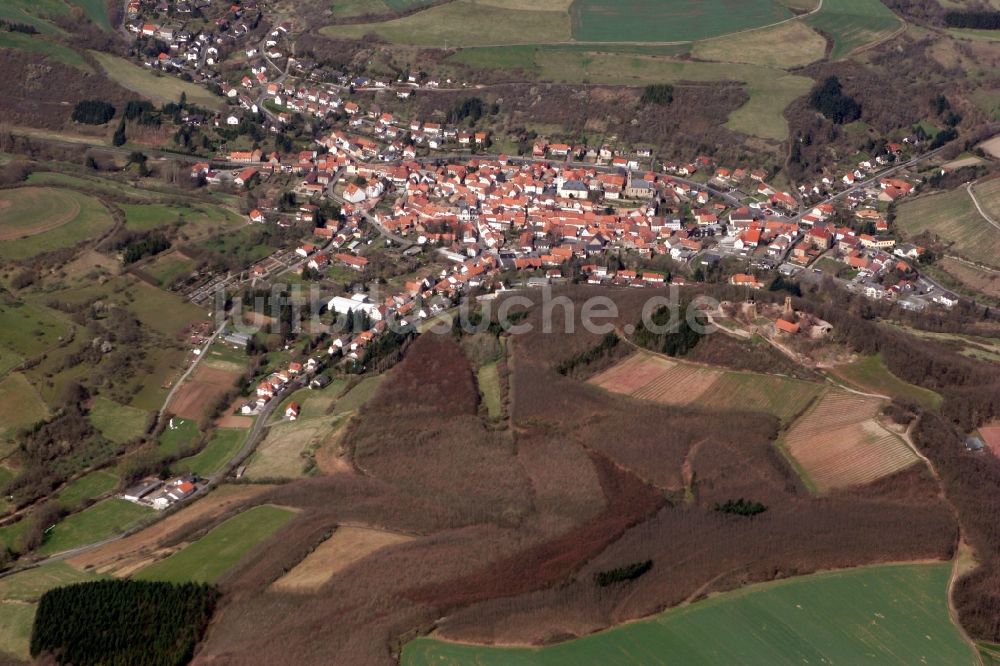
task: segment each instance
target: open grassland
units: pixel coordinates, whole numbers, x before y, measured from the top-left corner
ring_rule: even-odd
[[[102,501],[83,511],[69,516],[52,528],[48,533],[44,543],[37,552],[41,555],[52,555],[97,542],[130,529],[154,514],[153,509],[115,498]]]
[[[216,527],[200,539],[174,554],[141,570],[135,577],[139,579],[175,582],[215,582],[253,548],[271,536],[296,514],[291,510],[269,505],[261,505],[247,510]]]
[[[24,187],[0,192],[0,259],[16,260],[29,258],[43,252],[70,247],[82,241],[97,238],[112,227],[113,223],[111,216],[98,200],[77,192],[55,188]]]
[[[308,456],[326,443],[344,423],[343,418],[329,416],[307,420],[291,421],[274,425],[249,459],[245,473],[248,479],[297,478],[307,473]]]
[[[804,411],[823,389],[819,384],[781,377],[733,372],[726,372],[697,403],[707,406],[713,406],[728,410],[745,409],[773,414],[784,422],[789,422]]]
[[[269,490],[272,486],[256,485],[224,485],[216,488],[209,494],[131,536],[99,546],[68,560],[69,564],[79,569],[122,576],[150,563],[153,553],[157,551],[160,541],[188,528],[191,524],[212,519],[245,504],[250,499]]]
[[[503,412],[501,390],[498,372],[496,362],[482,366],[478,372],[478,385],[484,403],[487,409],[488,414],[491,419],[498,420],[502,417]]]
[[[195,271],[196,265],[194,261],[179,252],[169,251],[159,255],[150,263],[143,266],[142,271],[157,281],[161,288],[168,289],[173,285],[186,279]]]
[[[951,244],[950,252],[977,262],[1000,267],[1000,230],[993,226],[979,214],[964,186],[951,191],[922,196],[904,203],[898,207],[896,223],[906,236],[912,237],[925,232],[938,236],[942,241]],[[994,208],[1000,208],[1000,178],[977,185],[974,189],[975,195],[987,213]]]
[[[699,40],[775,23],[794,16],[788,8],[773,0],[745,0],[735,3],[724,0],[706,0],[695,3],[684,0],[651,1],[647,0],[576,0],[571,9],[573,38],[579,41],[612,42],[663,42]]]
[[[527,11],[502,7],[495,4],[476,3],[469,0],[455,0],[397,19],[374,23],[329,26],[322,29],[322,33],[331,37],[360,38],[372,32],[393,43],[438,47],[566,42],[570,40],[570,17],[566,11]]]
[[[181,453],[193,444],[198,434],[198,425],[196,421],[179,417],[173,417],[158,439],[158,450],[165,456],[174,456]]]
[[[693,46],[692,55],[703,60],[752,64],[783,69],[807,65],[824,57],[826,49],[826,40],[802,21],[789,21],[778,25],[698,42]]]
[[[58,587],[97,579],[97,576],[79,571],[62,562],[56,562],[31,569],[0,579],[0,652],[18,659],[27,661],[30,657],[29,652],[30,636],[38,600],[46,591]]]
[[[233,212],[218,206],[206,204],[124,204],[120,206],[126,215],[126,228],[145,231],[164,227],[175,224],[183,228],[183,232],[188,238],[196,240],[234,228],[243,223],[242,219]]]
[[[61,314],[37,303],[9,299],[0,299],[0,373],[6,372],[27,358],[39,355],[58,344],[59,338],[68,333],[69,327]]]
[[[58,17],[65,17],[68,13],[68,6],[61,0],[4,0],[0,5],[0,19],[32,25],[43,34],[59,34],[64,32],[55,26],[50,19]]]
[[[67,509],[74,510],[80,508],[88,502],[103,496],[116,489],[119,483],[119,477],[109,471],[99,470],[90,473],[74,481],[59,492],[58,499]]]
[[[49,413],[48,408],[25,377],[19,373],[14,373],[0,379],[0,448],[4,453],[9,452],[10,447],[2,442],[16,433],[19,429],[27,427],[48,417]]]
[[[158,104],[178,101],[182,92],[186,94],[187,101],[209,109],[218,110],[222,105],[222,99],[210,92],[204,87],[167,75],[157,75],[148,69],[135,65],[124,59],[113,55],[96,51],[89,51],[110,78],[125,88],[137,93]]]
[[[207,477],[216,473],[234,456],[246,439],[246,431],[241,429],[221,428],[215,431],[209,441],[201,451],[193,456],[179,460],[174,464],[173,469],[176,473],[192,473],[202,477]]]
[[[435,0],[335,0],[330,8],[331,15],[336,18],[345,18],[369,15],[386,15],[415,9],[430,4]]]
[[[820,574],[748,587],[666,612],[654,618],[633,623],[565,643],[541,648],[496,648],[447,643],[423,637],[404,646],[401,662],[404,666],[457,666],[463,664],[518,666],[665,664],[926,664],[972,665],[977,662],[973,651],[950,620],[946,600],[950,567],[946,564],[882,566]]]
[[[783,445],[813,488],[821,493],[834,489],[867,483],[901,470],[920,460],[904,441],[878,424],[875,419],[881,403],[878,399],[832,389],[806,414],[795,422],[783,438]]]
[[[594,83],[643,86],[654,83],[705,82],[733,81],[745,84],[750,97],[749,101],[730,115],[726,126],[735,131],[767,139],[782,140],[787,137],[788,129],[787,122],[782,115],[786,107],[795,99],[807,93],[813,84],[810,78],[760,66],[675,60],[666,57],[601,53],[588,53],[569,50],[556,50],[546,53],[546,57],[540,64],[540,78],[557,82],[576,83],[587,81]]]
[[[0,48],[9,48],[18,49],[40,54],[53,60],[76,68],[88,74],[93,73],[93,68],[84,61],[79,53],[59,42],[39,35],[29,35],[21,33],[7,32],[0,32]]]
[[[81,8],[89,19],[104,30],[111,31],[112,27],[108,18],[108,13],[104,0],[67,0],[72,5]]]
[[[193,322],[208,319],[205,311],[187,301],[181,296],[133,279],[134,285],[131,289],[134,298],[128,307],[143,324],[166,335],[175,336]]]
[[[144,434],[151,414],[144,410],[122,405],[104,397],[100,396],[93,401],[90,409],[89,418],[94,427],[115,444],[128,442]]]
[[[863,391],[905,399],[934,410],[940,406],[942,399],[940,395],[930,390],[907,383],[895,376],[887,369],[879,356],[871,356],[849,364],[838,366],[830,370],[834,376]]]
[[[891,10],[878,0],[823,0],[821,10],[805,19],[809,25],[832,39],[833,45],[829,57],[834,60],[845,57],[856,49],[865,45],[885,38],[901,27],[902,23]]]
[[[372,398],[384,379],[386,375],[376,375],[365,378],[353,387],[345,394],[336,401],[332,414],[336,416],[356,411]]]
[[[656,355],[639,352],[592,378],[590,382],[612,392],[621,393],[640,399],[671,405],[697,405],[728,410],[739,409],[759,411],[770,413],[787,422],[799,415],[822,390],[818,384],[776,376],[726,371],[680,362],[675,362]]]
[[[383,548],[412,540],[410,536],[395,533],[373,528],[344,526],[337,528],[333,535],[323,542],[295,567],[272,585],[272,589],[283,591],[292,591],[311,592],[325,583],[335,575],[353,564]]]

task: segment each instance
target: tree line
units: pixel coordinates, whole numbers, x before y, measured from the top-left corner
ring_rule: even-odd
[[[1000,29],[1000,11],[992,10],[954,10],[946,13],[944,17],[945,23],[948,27],[990,30],[996,30]]]

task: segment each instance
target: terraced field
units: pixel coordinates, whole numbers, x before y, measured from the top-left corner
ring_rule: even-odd
[[[592,378],[590,382],[612,392],[625,394],[635,398],[671,405],[695,404],[722,409],[740,409],[761,411],[773,414],[787,422],[800,414],[823,389],[819,384],[769,375],[725,371],[681,362],[675,362],[656,355],[639,352]]]
[[[810,483],[819,492],[870,482],[908,467],[920,459],[901,438],[883,428],[875,419],[881,404],[878,399],[832,389],[810,411],[796,422],[785,436],[783,443]]]

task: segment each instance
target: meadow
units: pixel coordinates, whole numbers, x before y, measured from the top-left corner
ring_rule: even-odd
[[[36,552],[40,555],[51,555],[101,541],[131,528],[154,515],[155,510],[115,498],[102,501],[79,513],[72,514],[57,524],[49,531],[43,544]]]
[[[1000,229],[991,226],[978,212],[964,186],[950,191],[921,196],[898,205],[896,224],[906,237],[911,238],[925,232],[939,237],[943,242],[950,243],[950,252],[974,261],[1000,267]],[[977,198],[988,214],[995,207],[1000,209],[1000,178],[976,185],[974,189]]]
[[[878,0],[824,0],[820,10],[804,19],[810,26],[824,34],[829,35],[834,44],[828,57],[832,60],[844,58],[856,49],[873,42],[886,38],[902,26],[901,22],[891,10]]]
[[[97,238],[113,227],[112,217],[97,199],[74,191],[53,188],[23,187],[4,191],[0,197],[0,259],[17,260],[29,258],[43,252],[70,247],[82,241]]]
[[[158,442],[158,449],[163,456],[172,456],[180,454],[193,444],[198,434],[198,425],[196,421],[175,416],[160,436]]]
[[[223,100],[210,92],[206,88],[169,75],[158,75],[148,69],[134,64],[122,58],[109,54],[96,51],[89,51],[94,58],[109,77],[125,88],[137,93],[158,104],[178,101],[182,92],[186,94],[187,101],[217,111],[223,105]]]
[[[57,498],[61,504],[70,510],[76,510],[83,507],[86,502],[96,499],[114,490],[118,485],[120,481],[119,477],[110,471],[99,470],[90,473],[72,482],[59,492]]]
[[[37,303],[27,302],[22,300],[4,299],[0,301],[0,373],[6,372],[27,358],[41,354],[57,344],[60,337],[65,335],[69,329],[62,315]]]
[[[342,526],[336,529],[332,536],[324,541],[303,560],[274,584],[272,589],[284,591],[312,591],[324,584],[336,574],[368,556],[386,547],[412,540],[411,536],[365,527]]]
[[[480,392],[490,418],[494,420],[498,420],[502,417],[503,413],[501,389],[497,367],[495,362],[483,366],[479,369],[477,378]]]
[[[260,505],[247,510],[215,527],[203,537],[179,551],[143,569],[135,575],[136,579],[175,582],[215,582],[253,548],[271,536],[296,514],[291,510],[269,505]]]
[[[91,404],[89,416],[91,422],[98,431],[111,441],[119,444],[128,442],[144,434],[151,414],[144,410],[119,404],[103,396],[98,396]]]
[[[891,373],[885,366],[880,356],[868,356],[849,364],[833,367],[831,372],[834,376],[864,391],[912,401],[930,409],[935,409],[941,405],[942,398],[939,394],[903,381]]]
[[[787,137],[788,125],[781,113],[795,99],[807,93],[814,83],[807,77],[761,66],[707,62],[682,61],[656,56],[631,56],[623,54],[597,53],[585,53],[568,50],[554,50],[540,63],[539,78],[556,82],[573,83],[584,82],[640,86],[657,83],[740,81],[745,84],[750,97],[749,101],[731,114],[726,124],[732,130],[767,139],[782,140]]]
[[[182,225],[184,235],[192,239],[200,239],[229,230],[243,223],[243,219],[231,211],[218,206],[203,204],[177,203],[179,204],[122,204],[121,208],[126,213],[126,228],[141,231],[146,231],[165,227],[175,224]]]
[[[56,61],[76,68],[88,74],[93,73],[93,68],[83,60],[79,54],[71,48],[63,44],[39,35],[29,35],[21,33],[7,32],[0,32],[0,48],[11,48],[34,52],[50,58]]]
[[[571,38],[569,13],[562,11],[534,11],[519,9],[511,9],[493,4],[477,3],[470,0],[456,0],[400,18],[374,23],[328,26],[321,29],[323,35],[339,38],[360,38],[372,32],[392,43],[437,47],[451,47],[569,42]]]
[[[12,436],[21,428],[27,427],[48,417],[49,413],[48,407],[25,377],[19,373],[12,373],[0,379],[0,442]],[[7,454],[12,449],[8,444],[2,444],[2,451]]]
[[[696,3],[680,0],[653,2],[649,0],[578,0],[571,7],[572,35],[577,41],[594,42],[657,42],[694,41],[767,25],[791,18],[793,14],[788,8],[773,0],[744,0],[735,4],[724,0],[707,0]]]
[[[0,579],[0,652],[21,660],[28,660],[30,656],[28,652],[32,626],[37,606],[37,601],[43,593],[53,588],[98,579],[97,575],[82,572],[62,562],[55,562],[8,576]]]
[[[194,455],[177,461],[171,469],[176,473],[191,473],[203,477],[208,477],[218,472],[238,451],[246,439],[246,431],[241,429],[220,428],[214,431],[208,442],[202,450]]]
[[[401,657],[402,666],[446,666],[463,664],[521,666],[661,664],[860,664],[976,664],[975,654],[950,620],[946,600],[949,564],[879,566],[827,573],[756,585],[670,610],[654,618],[635,622],[565,643],[539,648],[498,648],[442,642],[422,637],[405,645]]]
[[[692,55],[700,59],[723,62],[752,64],[781,69],[804,66],[823,58],[826,50],[826,40],[802,21],[796,20],[777,25],[701,41],[693,44]],[[782,44],[780,49],[775,49],[775,44]]]

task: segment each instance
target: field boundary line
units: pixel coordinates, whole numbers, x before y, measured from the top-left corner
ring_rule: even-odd
[[[992,219],[983,209],[973,191],[973,182],[971,182],[966,184],[966,189],[974,205],[981,217],[998,230],[1000,230],[1000,223]]]

